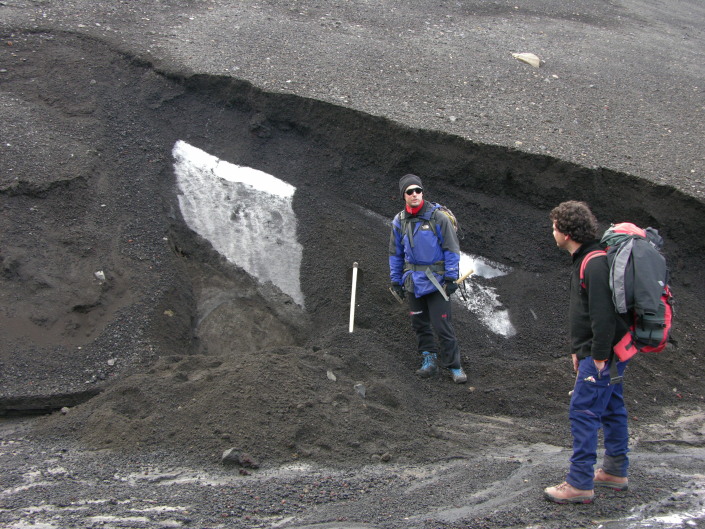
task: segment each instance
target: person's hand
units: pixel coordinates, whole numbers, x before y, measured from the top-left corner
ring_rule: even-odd
[[[453,294],[458,288],[458,284],[453,281],[448,281],[450,282],[446,282],[445,286],[446,294],[449,296]]]
[[[577,355],[578,354],[572,354],[573,368],[576,373],[578,372],[579,366],[579,361]]]
[[[406,298],[405,297],[405,290],[403,286],[397,283],[392,283],[391,289],[402,299]]]

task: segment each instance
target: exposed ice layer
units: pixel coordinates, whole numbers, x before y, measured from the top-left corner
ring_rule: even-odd
[[[470,311],[477,315],[480,321],[494,333],[507,337],[515,336],[516,330],[509,319],[509,311],[503,307],[494,288],[487,286],[481,286],[469,279],[465,283],[467,291],[467,300],[456,294],[455,299]],[[472,256],[461,252],[460,265],[460,275],[469,270],[474,270],[474,274],[488,279],[505,275],[511,272],[511,268],[497,264],[477,256]]]
[[[296,231],[297,225],[292,203],[295,187],[264,172],[226,162],[182,141],[177,141],[172,151],[177,182],[180,193],[178,197],[181,212],[188,227],[210,242],[215,250],[262,282],[270,281],[300,305],[305,305],[300,283],[300,268],[302,257],[302,246],[297,242]]]
[[[511,272],[511,268],[490,261],[481,257],[469,255],[462,252],[459,265],[461,275],[470,269],[474,270],[474,275],[480,276],[488,279],[506,275]]]
[[[492,332],[507,337],[515,336],[516,331],[511,323],[508,310],[504,308],[499,300],[494,288],[480,285],[470,280],[465,282],[467,293],[467,301],[457,294],[454,298],[477,316],[481,322]]]

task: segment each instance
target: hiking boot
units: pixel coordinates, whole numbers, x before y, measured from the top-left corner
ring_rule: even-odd
[[[616,476],[606,473],[602,468],[596,470],[594,477],[594,485],[596,486],[605,487],[620,491],[624,491],[628,490],[628,478]]]
[[[438,374],[437,355],[438,354],[425,351],[421,354],[423,354],[423,362],[421,368],[416,371],[416,374],[423,378],[427,378]]]
[[[574,487],[567,482],[564,482],[556,486],[546,488],[544,491],[546,499],[560,504],[575,503],[583,503],[585,504],[592,503],[594,496],[594,490],[581,490]]]
[[[454,383],[461,384],[467,382],[467,376],[462,367],[458,368],[451,368],[450,370],[452,377]]]

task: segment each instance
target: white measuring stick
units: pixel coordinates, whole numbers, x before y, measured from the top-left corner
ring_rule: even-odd
[[[352,276],[352,281],[351,304],[350,311],[349,332],[352,333],[354,324],[355,303],[356,295],[356,288],[358,267],[358,263],[354,261],[353,265]]]

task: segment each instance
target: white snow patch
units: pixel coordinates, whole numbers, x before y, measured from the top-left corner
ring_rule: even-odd
[[[512,324],[509,315],[509,310],[504,307],[499,299],[495,288],[473,282],[471,277],[464,282],[466,293],[465,298],[462,294],[456,294],[453,299],[476,315],[483,324],[492,332],[507,337],[516,335],[516,330]],[[461,277],[467,270],[474,270],[474,275],[489,279],[505,275],[511,272],[511,268],[493,262],[477,256],[472,256],[461,252],[460,265],[459,263]]]
[[[10,529],[58,529],[58,526],[52,523],[36,522],[29,522],[21,521],[7,527]]]
[[[150,523],[150,519],[146,517],[128,516],[100,515],[102,516],[92,516],[86,519],[92,523],[99,524],[103,525],[109,523],[132,524],[142,524],[143,527]]]
[[[270,281],[300,305],[305,304],[300,284],[300,268],[302,257],[302,247],[297,241],[296,233],[297,223],[292,204],[295,187],[273,176],[258,170],[226,162],[182,141],[177,141],[173,148],[174,168],[180,193],[178,197],[181,212],[188,226],[211,243],[214,249],[263,283]]]

